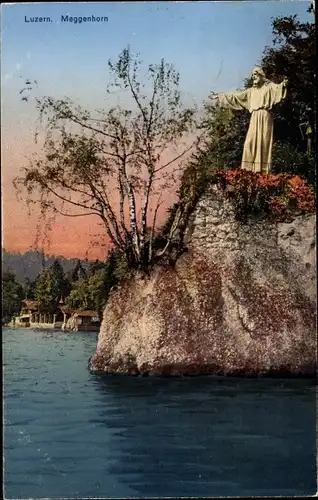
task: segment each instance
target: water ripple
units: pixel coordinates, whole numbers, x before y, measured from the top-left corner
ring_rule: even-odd
[[[315,385],[311,381],[289,380],[248,380],[211,377],[169,379],[99,376],[87,372],[87,361],[95,350],[97,335],[93,334],[4,329],[3,335],[4,381],[4,464],[6,498],[116,497],[203,496],[312,495],[316,490],[315,453],[316,426]]]

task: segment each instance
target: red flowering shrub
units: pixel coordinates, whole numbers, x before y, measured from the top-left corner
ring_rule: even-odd
[[[296,177],[291,177],[288,181],[289,191],[288,189],[289,198],[297,203],[297,208],[302,212],[315,212],[315,198],[313,192],[308,184],[303,179],[298,176],[294,176]]]
[[[300,213],[311,213],[315,212],[315,198],[313,190],[306,180],[298,176],[294,176],[289,174],[262,174],[241,169],[237,170],[221,171],[215,174],[213,181],[223,188],[228,197],[232,198],[235,204],[237,215],[240,218],[245,218],[249,215],[264,215],[276,220],[286,220],[291,214]]]

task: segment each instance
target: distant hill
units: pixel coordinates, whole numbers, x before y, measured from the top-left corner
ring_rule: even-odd
[[[2,251],[2,268],[4,272],[10,270],[15,272],[17,280],[22,284],[24,283],[26,278],[33,280],[37,277],[43,266],[48,267],[56,260],[58,260],[66,273],[72,270],[75,266],[79,259],[73,258],[69,259],[59,256],[45,256],[42,252],[28,251],[22,254],[17,252],[7,252],[4,248]],[[80,260],[83,268],[87,269],[90,263],[89,261]]]

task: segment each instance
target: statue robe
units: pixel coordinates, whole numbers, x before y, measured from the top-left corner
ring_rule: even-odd
[[[287,91],[284,83],[278,84],[268,82],[259,87],[252,87],[246,90],[232,93],[219,93],[219,106],[229,108],[235,110],[240,110],[247,109],[251,114],[251,118],[244,146],[242,159],[241,168],[257,172],[270,173],[272,164],[273,126],[273,120],[271,112],[272,107],[282,101],[286,96]]]

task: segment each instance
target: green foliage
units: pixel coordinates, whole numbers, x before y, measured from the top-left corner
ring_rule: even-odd
[[[71,284],[72,283],[82,278],[84,278],[85,279],[87,275],[86,271],[82,265],[80,260],[78,259],[75,266],[68,274],[68,280]]]
[[[272,155],[273,163],[273,173],[282,173],[287,172],[296,175],[300,175],[306,178],[311,185],[315,188],[315,182],[316,178],[315,171],[315,158],[313,152],[310,154],[299,149],[292,144],[288,142],[276,141],[273,146],[273,151]]]
[[[89,267],[88,272],[84,277],[87,275],[91,276],[92,275],[96,272],[102,269],[104,269],[105,265],[106,264],[98,259],[94,260],[96,261],[90,263]]]
[[[28,278],[27,277],[24,281],[23,289],[24,291],[24,298],[27,299],[33,299],[35,298],[36,280],[33,280],[33,281]]]
[[[69,307],[73,309],[93,309],[92,301],[90,296],[88,280],[87,278],[81,278],[72,283],[72,288],[68,296],[66,297],[65,304]]]
[[[59,299],[64,296],[68,294],[69,290],[69,283],[65,276],[65,274],[63,268],[59,262],[58,260],[55,260],[53,264],[50,266],[49,271],[52,275],[53,281],[53,295],[59,298]]]
[[[10,321],[12,317],[20,312],[20,308],[21,302],[24,297],[24,293],[23,288],[16,280],[15,274],[11,271],[7,271],[2,274],[2,321],[6,322]]]
[[[133,272],[128,263],[125,253],[112,250],[109,254],[108,258],[106,262],[96,261],[90,265],[89,272],[72,283],[72,288],[65,302],[68,307],[75,309],[91,309],[95,310],[101,315],[109,296],[111,289],[121,281],[130,277]]]
[[[101,314],[108,298],[109,292],[108,286],[109,284],[107,280],[108,277],[107,272],[107,266],[103,266],[105,267],[96,271],[88,280],[88,291],[90,299],[92,305],[92,309],[96,310],[100,314]]]
[[[199,127],[206,130],[206,138],[202,146],[199,147],[193,156],[193,160],[200,163],[200,168],[206,171],[207,175],[212,171],[216,171],[235,168],[239,165],[241,160],[244,142],[249,123],[250,117],[248,111],[238,111],[234,112],[229,109],[225,109],[209,104],[205,104],[205,116]]]
[[[117,252],[116,254],[115,252],[114,262],[114,266],[110,271],[110,276],[113,281],[114,285],[118,283],[123,280],[128,279],[131,277],[134,271],[130,268],[129,263],[124,253]]]
[[[109,292],[109,285],[107,272],[108,270],[108,266],[104,264],[103,267],[97,270],[92,274],[85,278],[81,278],[74,282],[70,293],[66,299],[66,305],[73,309],[90,309],[95,310],[99,313],[101,313],[107,300]]]
[[[308,118],[313,127],[315,120],[315,107],[316,93],[315,74],[316,70],[315,51],[315,23],[301,23],[295,15],[288,17],[279,17],[272,20],[273,34],[273,46],[265,48],[262,60],[262,66],[267,75],[276,82],[283,76],[288,78],[288,91],[284,108],[275,108],[274,117],[277,130],[276,134],[279,140],[288,140],[301,147],[303,142],[299,128],[300,123]]]
[[[168,215],[160,231],[160,235],[162,238],[167,237],[170,231],[170,229],[176,216],[178,208],[179,208],[179,203],[175,203],[167,210],[168,214]]]
[[[299,175],[304,174],[311,183],[315,183],[315,164],[314,155],[307,154],[307,136],[301,129],[307,122],[312,130],[312,148],[315,149],[316,97],[316,36],[314,23],[301,23],[296,16],[280,17],[272,20],[273,34],[273,46],[265,48],[262,60],[262,66],[267,76],[276,82],[281,81],[282,77],[288,77],[288,88],[287,97],[283,106],[278,106],[273,109],[273,117],[275,125],[275,141],[285,146],[277,147],[273,159],[274,171],[281,171],[283,162],[286,152],[286,144],[293,150],[298,164],[293,166],[293,171]],[[285,165],[285,171],[290,171],[290,161]]]
[[[62,267],[57,260],[48,268],[44,269],[40,272],[36,281],[35,299],[39,302],[41,311],[52,314],[57,311],[60,299],[68,295],[70,286],[66,278]]]

